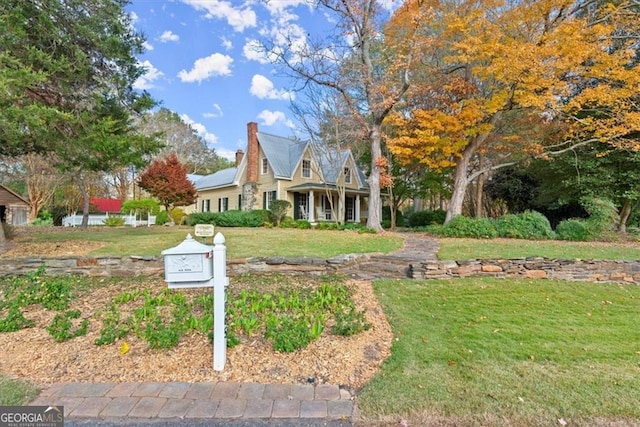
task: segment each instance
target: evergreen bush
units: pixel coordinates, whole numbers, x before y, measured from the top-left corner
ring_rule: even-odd
[[[580,219],[568,219],[560,222],[556,228],[556,232],[557,238],[561,240],[578,241],[587,241],[592,240],[592,235],[587,221]]]
[[[443,237],[474,238],[493,238],[498,237],[498,233],[494,224],[494,222],[487,218],[471,218],[460,215],[455,217],[447,224],[443,226],[441,232]]]
[[[446,211],[442,210],[436,210],[432,211],[427,210],[421,211],[410,214],[405,222],[408,226],[413,228],[440,224],[440,225],[444,223],[446,216]]]
[[[508,214],[498,218],[495,222],[495,226],[500,237],[536,240],[555,239],[555,234],[551,227],[550,223],[544,215],[535,211],[525,211],[524,213],[514,214]]]
[[[187,216],[185,223],[190,226],[194,226],[197,224],[215,224],[215,213],[211,212],[197,212],[191,214]]]

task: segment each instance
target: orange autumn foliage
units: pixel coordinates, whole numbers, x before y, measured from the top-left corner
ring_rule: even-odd
[[[423,22],[418,32],[429,35],[430,44],[425,47],[420,65],[412,71],[423,78],[407,92],[405,104],[385,120],[390,130],[387,141],[390,151],[402,162],[409,164],[417,161],[435,169],[455,166],[454,193],[452,197],[452,215],[458,214],[464,192],[473,175],[470,169],[471,158],[478,152],[522,155],[526,153],[540,155],[552,144],[555,149],[589,143],[603,143],[621,149],[639,150],[640,114],[637,103],[640,90],[640,72],[636,56],[636,37],[621,38],[621,34],[637,34],[640,21],[631,1],[603,2],[596,7],[569,0],[465,0],[459,1],[407,0],[411,7],[428,9],[435,19]],[[529,131],[509,123],[514,111],[533,120],[532,126],[540,129],[553,125],[554,132],[543,131],[522,137]],[[403,25],[398,19],[393,25]]]

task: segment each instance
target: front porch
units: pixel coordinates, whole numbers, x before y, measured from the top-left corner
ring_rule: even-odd
[[[320,186],[299,186],[297,187],[288,189],[288,194],[292,196],[293,218],[306,220],[312,223],[325,222],[362,223],[366,222],[367,216],[367,207],[366,200],[369,192],[346,189],[338,191],[334,188],[328,188]]]

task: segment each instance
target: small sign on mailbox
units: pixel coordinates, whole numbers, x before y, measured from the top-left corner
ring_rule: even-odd
[[[185,240],[175,247],[162,251],[162,255],[164,256],[165,278],[169,288],[198,287],[208,287],[213,286],[213,270],[212,247],[195,241],[189,233]]]

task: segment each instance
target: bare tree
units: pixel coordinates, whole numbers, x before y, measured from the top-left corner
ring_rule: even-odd
[[[379,166],[382,155],[381,145],[383,121],[409,88],[410,80],[409,70],[413,61],[416,46],[414,30],[418,25],[408,25],[402,34],[384,34],[388,13],[376,0],[318,0],[315,6],[334,16],[337,22],[334,33],[319,41],[301,40],[298,35],[285,36],[262,45],[271,59],[282,66],[297,82],[296,90],[304,90],[309,87],[320,86],[329,89],[341,97],[353,120],[360,126],[370,145],[371,163],[368,180],[370,191],[368,201],[368,215],[367,226],[381,232],[381,171]],[[418,23],[422,17],[411,15],[411,22]],[[421,14],[421,9],[415,9],[414,13]]]
[[[36,219],[41,209],[49,204],[54,197],[61,174],[56,169],[51,159],[52,155],[43,155],[35,153],[31,153],[21,157],[20,160],[23,166],[25,172],[24,177],[30,206],[29,221]]]

